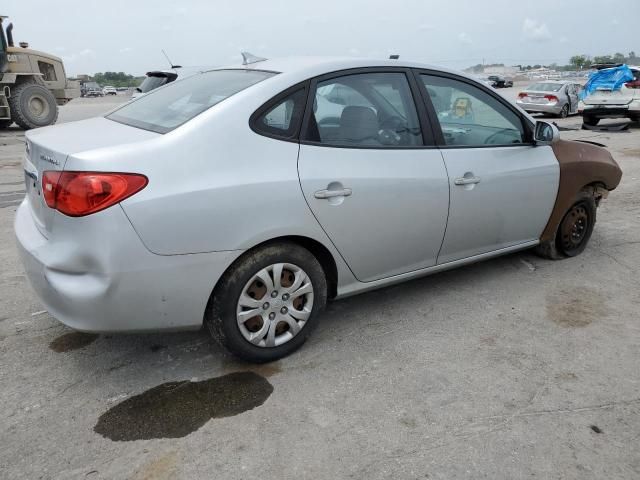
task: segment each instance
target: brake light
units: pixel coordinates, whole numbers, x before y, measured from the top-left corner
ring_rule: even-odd
[[[558,102],[558,98],[556,96],[552,95],[545,95],[544,98],[548,100],[549,103],[556,103]]]
[[[143,189],[148,183],[147,177],[139,174],[125,173],[58,171],[44,171],[42,179],[42,188],[45,201],[49,207],[57,210],[66,215],[74,217],[84,216],[98,212],[124,200]]]
[[[634,80],[636,81],[629,82],[625,84],[626,89],[627,88],[634,89],[640,89],[640,80]]]

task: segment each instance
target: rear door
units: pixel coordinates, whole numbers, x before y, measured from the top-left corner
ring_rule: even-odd
[[[408,71],[400,69],[385,70],[361,69],[322,77],[312,82],[301,141],[298,165],[300,182],[305,199],[316,218],[358,279],[367,282],[435,265],[444,234],[448,212],[449,188],[446,170],[439,150],[433,146],[428,129],[421,129],[411,84],[414,80]]]
[[[449,176],[450,186],[450,208],[445,238],[438,259],[438,265],[538,240],[546,225],[554,205],[559,183],[559,164],[550,146],[533,146],[530,133],[518,111],[501,98],[471,81],[452,75],[422,73],[419,77],[434,123],[440,127],[436,134]]]

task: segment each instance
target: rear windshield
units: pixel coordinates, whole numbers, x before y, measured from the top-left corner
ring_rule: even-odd
[[[253,70],[217,70],[194,75],[182,80],[171,83],[164,88],[155,90],[123,106],[106,117],[114,121],[135,127],[160,133],[166,133],[183,124],[214,105],[246,88],[274,75],[276,73]]]
[[[557,92],[563,87],[563,84],[551,83],[536,83],[529,86],[526,90],[534,91]]]

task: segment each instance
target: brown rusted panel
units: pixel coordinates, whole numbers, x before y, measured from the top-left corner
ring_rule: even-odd
[[[602,184],[608,191],[616,188],[621,180],[622,172],[617,163],[605,148],[583,142],[560,140],[552,146],[555,155],[558,160],[560,168],[560,177],[559,188],[554,208],[546,227],[541,237],[540,241],[550,241],[554,239],[557,228],[563,217],[573,203],[578,192],[586,186],[594,184]]]

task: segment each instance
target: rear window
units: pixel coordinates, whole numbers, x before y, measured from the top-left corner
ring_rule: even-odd
[[[536,83],[529,86],[526,90],[536,91],[557,92],[563,87],[563,84],[549,83]]]
[[[253,70],[217,70],[194,75],[183,80],[174,82],[161,89],[155,90],[123,106],[106,117],[114,121],[135,127],[160,133],[166,133],[185,123],[214,105],[246,88],[274,75],[276,73]]]

